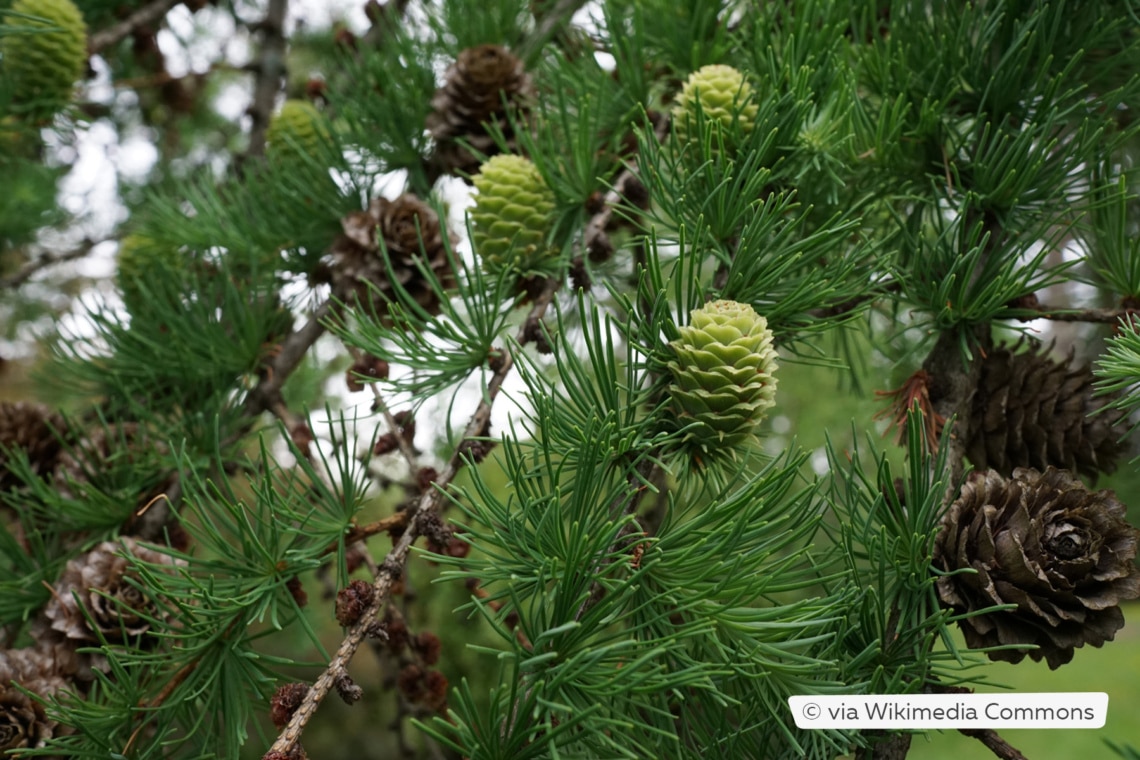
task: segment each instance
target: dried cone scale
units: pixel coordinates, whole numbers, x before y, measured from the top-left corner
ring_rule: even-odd
[[[439,298],[416,264],[421,260],[445,289],[455,286],[454,262],[444,239],[445,230],[433,208],[412,194],[404,194],[392,201],[382,198],[373,199],[366,211],[353,212],[342,219],[343,234],[335,242],[332,249],[332,276],[334,293],[344,302],[358,304],[386,321],[389,313],[389,302],[398,302],[394,283],[398,282],[417,304],[431,314],[438,314],[440,307]],[[386,246],[391,266],[391,272],[386,268],[380,246],[381,238]]]
[[[936,579],[936,590],[943,604],[962,616],[998,605],[1014,604],[1017,608],[977,614],[959,620],[967,645],[974,649],[1019,644],[1023,649],[1003,649],[987,653],[991,659],[1018,662],[1026,656],[1055,668],[1072,660],[1075,649],[1086,644],[1097,647],[1110,640],[1125,623],[1119,603],[1140,597],[1140,570],[1134,564],[1140,533],[1125,520],[1125,507],[1110,490],[1092,492],[1066,472],[1050,467],[1044,472],[1019,467],[1008,480],[994,471],[972,473],[944,518],[933,551],[933,566],[944,573]]]
[[[1087,366],[1074,366],[1072,358],[1062,363],[1050,358],[1047,346],[1017,353],[1006,347],[991,351],[983,362],[978,388],[973,398],[966,455],[978,470],[993,469],[1007,476],[1018,467],[1044,468],[1054,466],[1094,478],[1100,473],[1112,473],[1125,447],[1118,441],[1126,430],[1120,425],[1124,414],[1114,410],[1096,413],[1109,402],[1106,398],[1094,398],[1094,376]]]
[[[507,114],[509,109],[525,112],[534,94],[533,84],[520,59],[499,45],[481,45],[463,50],[446,72],[444,84],[436,91],[431,103],[433,110],[427,120],[427,127],[436,143],[434,161],[444,174],[474,174],[482,159],[458,143],[459,138],[488,158],[500,152],[484,124],[496,124],[513,150],[514,146],[514,132]]]

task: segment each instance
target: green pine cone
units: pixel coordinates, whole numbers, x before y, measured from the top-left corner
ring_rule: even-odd
[[[158,287],[174,272],[181,270],[183,263],[180,253],[176,250],[159,244],[148,236],[137,234],[131,234],[124,237],[119,244],[117,282],[125,304],[131,312],[137,312],[145,306],[146,301],[140,285],[150,288]]]
[[[267,158],[281,166],[296,165],[315,158],[320,155],[321,144],[328,139],[328,130],[321,112],[308,101],[294,99],[285,101],[280,110],[271,119],[266,132]]]
[[[552,225],[555,199],[536,167],[527,159],[515,155],[499,154],[487,160],[473,180],[478,193],[470,213],[473,246],[488,272],[497,273],[508,267],[523,275],[542,274],[553,257],[553,252],[546,243],[546,237]]]
[[[742,134],[746,135],[753,130],[759,106],[751,99],[752,89],[740,71],[728,65],[708,65],[691,74],[676,98],[673,110],[674,128],[679,138],[684,142],[696,137],[698,104],[705,123],[722,130],[725,136],[730,135],[735,121],[738,125]]]
[[[739,444],[748,439],[766,411],[773,406],[776,387],[776,352],[772,345],[773,334],[768,328],[766,319],[747,305],[728,300],[718,300],[692,312],[690,325],[679,328],[681,338],[670,343],[676,358],[667,364],[674,380],[667,390],[682,427],[700,423],[689,430],[688,439],[707,449]]]
[[[10,9],[13,14],[24,14],[35,19],[14,15],[5,15],[5,25],[26,30],[0,35],[0,72],[10,93],[13,112],[35,120],[48,120],[71,101],[74,85],[85,73],[87,57],[87,29],[81,11],[69,0],[15,0]],[[38,31],[45,27],[52,31]]]

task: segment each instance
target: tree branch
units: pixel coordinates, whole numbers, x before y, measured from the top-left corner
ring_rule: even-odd
[[[958,731],[964,735],[978,740],[992,751],[994,755],[1002,760],[1028,760],[1023,754],[1007,742],[993,729],[969,729],[963,728]]]
[[[1056,308],[1043,305],[1038,305],[1026,310],[1036,312],[1031,316],[1016,317],[1024,322],[1034,319],[1045,319],[1062,322],[1082,322],[1115,324],[1122,318],[1128,318],[1137,314],[1137,309],[1131,308],[1109,309],[1074,309]]]
[[[140,8],[123,20],[107,28],[90,35],[88,42],[88,50],[90,54],[100,53],[103,49],[113,46],[137,30],[155,25],[175,6],[183,0],[156,0]]]
[[[393,582],[402,575],[411,545],[437,518],[444,491],[464,465],[461,455],[465,448],[459,445],[435,483],[436,488],[430,488],[423,494],[410,519],[408,528],[381,564],[374,586],[374,601],[350,630],[325,670],[312,685],[305,698],[272,746],[270,752],[290,753],[297,744],[305,727],[369,633],[375,629],[377,615],[387,602]],[[488,383],[485,396],[473,414],[465,430],[464,440],[481,435],[489,421],[492,408],[504,381],[514,364],[514,353],[506,352],[503,361]],[[516,339],[520,346],[527,342],[535,324],[542,318],[561,282],[560,278],[550,278],[535,298],[524,324],[519,328]]]
[[[95,241],[85,238],[76,249],[57,255],[44,255],[30,262],[15,273],[5,278],[0,279],[0,290],[13,289],[21,285],[40,271],[54,265],[84,257],[96,246],[105,241]]]
[[[558,0],[550,9],[538,14],[536,27],[518,47],[516,53],[524,60],[537,53],[541,46],[558,32],[580,8],[586,4],[586,0]]]
[[[591,217],[586,226],[584,237],[585,251],[592,260],[606,260],[614,253],[615,248],[606,231],[616,208],[626,197],[638,193],[644,194],[645,189],[632,167],[627,167],[619,175],[610,191],[604,196],[602,208]],[[668,133],[670,119],[663,115],[654,124],[654,135],[660,141],[664,140]]]
[[[252,102],[248,110],[252,120],[248,147],[244,158],[264,155],[266,131],[273,111],[276,98],[281,88],[281,82],[286,72],[285,60],[286,48],[284,29],[288,0],[270,0],[265,17],[257,26],[264,33],[260,53],[254,66],[255,76]]]

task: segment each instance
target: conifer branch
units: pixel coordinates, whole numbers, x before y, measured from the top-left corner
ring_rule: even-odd
[[[571,17],[582,7],[586,4],[586,0],[559,0],[548,10],[540,14],[534,30],[520,46],[517,52],[521,58],[527,59],[537,51],[552,36],[568,23]]]
[[[440,527],[438,513],[444,492],[464,465],[461,455],[465,447],[459,446],[451,457],[445,469],[435,480],[434,487],[426,490],[408,521],[408,528],[381,564],[374,585],[374,600],[350,630],[325,670],[312,685],[303,701],[271,747],[270,752],[289,753],[296,746],[306,725],[313,716],[320,703],[333,687],[367,636],[376,634],[376,617],[388,600],[393,582],[403,575],[410,547],[421,536]],[[481,435],[489,422],[492,408],[501,388],[515,361],[512,352],[505,352],[504,358],[487,385],[486,395],[473,414],[465,430],[464,440]],[[559,278],[549,278],[535,298],[528,314],[515,339],[520,347],[524,345],[545,313],[561,283]]]
[[[306,353],[326,330],[324,319],[331,313],[332,301],[326,301],[319,305],[302,328],[290,334],[284,341],[266,370],[262,379],[247,398],[245,410],[248,415],[255,416],[261,412],[272,408],[279,396],[281,388],[300,363]]]
[[[631,165],[623,170],[615,181],[613,186],[604,196],[601,208],[591,217],[586,226],[584,236],[584,247],[587,254],[592,260],[605,260],[614,254],[615,248],[606,231],[616,209],[627,197],[635,196],[640,197],[645,195],[646,189]],[[663,141],[668,134],[670,120],[667,116],[659,115],[654,126],[654,135],[658,141]]]
[[[114,45],[130,35],[143,28],[150,27],[161,21],[170,10],[183,0],[156,0],[140,8],[123,20],[107,28],[90,35],[88,42],[88,53],[95,54]]]
[[[82,241],[78,247],[73,250],[59,254],[42,256],[28,263],[17,272],[5,278],[0,278],[0,290],[13,289],[21,285],[42,270],[60,263],[79,259],[89,254],[92,249],[107,240],[94,241],[88,238]]]
[[[976,739],[992,751],[994,755],[1002,760],[1028,760],[1023,754],[1007,742],[993,729],[970,729],[962,728],[958,731],[965,736]]]
[[[1031,308],[1037,313],[1033,316],[1018,317],[1024,322],[1033,319],[1045,319],[1061,322],[1078,322],[1116,324],[1120,319],[1134,317],[1138,309],[1129,307],[1116,309],[1099,308],[1079,309],[1056,308],[1043,305],[1038,305]]]

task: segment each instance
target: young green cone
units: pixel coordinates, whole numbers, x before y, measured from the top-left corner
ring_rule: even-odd
[[[513,155],[497,155],[485,162],[473,181],[478,192],[475,205],[470,212],[473,245],[488,272],[496,273],[510,267],[522,275],[543,273],[543,264],[549,263],[553,252],[546,244],[546,236],[552,224],[555,198],[535,166],[527,159]]]
[[[740,71],[728,65],[708,65],[691,74],[676,98],[673,110],[674,128],[679,139],[683,142],[698,138],[698,106],[703,122],[719,130],[727,139],[732,133],[734,124],[738,125],[741,135],[746,135],[753,130],[759,106],[751,99],[752,89]]]
[[[81,11],[69,0],[15,0],[10,9],[12,15],[5,15],[5,25],[13,29],[13,33],[0,34],[0,74],[11,97],[13,111],[36,121],[49,119],[70,102],[75,82],[83,76],[87,59],[87,30]]]
[[[294,165],[318,156],[322,141],[327,139],[328,133],[323,117],[316,107],[307,101],[293,99],[285,102],[279,112],[272,117],[266,132],[267,152],[269,159],[283,166]]]
[[[146,235],[130,234],[121,239],[119,248],[117,282],[125,304],[132,313],[138,313],[145,308],[144,286],[153,296],[156,291],[163,292],[161,284],[175,272],[181,271],[184,267],[179,250],[158,243]]]
[[[688,438],[704,448],[730,446],[741,443],[750,437],[766,411],[774,405],[776,353],[772,345],[773,337],[766,320],[747,305],[728,300],[718,300],[692,312],[690,325],[679,328],[681,338],[670,343],[675,357],[667,366],[675,381],[667,389],[681,426],[690,426]]]

